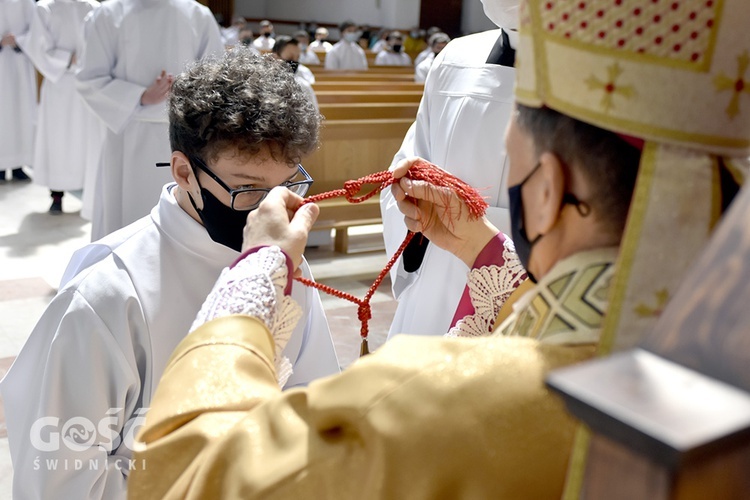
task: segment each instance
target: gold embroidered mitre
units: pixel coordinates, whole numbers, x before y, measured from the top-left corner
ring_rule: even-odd
[[[598,127],[645,140],[636,187],[622,244],[609,310],[605,321],[601,348],[604,352],[633,346],[651,328],[687,270],[707,240],[722,211],[721,183],[741,183],[747,170],[750,151],[750,28],[750,3],[746,0],[545,0],[522,3],[517,61],[516,97],[519,103],[534,107],[545,106]]]

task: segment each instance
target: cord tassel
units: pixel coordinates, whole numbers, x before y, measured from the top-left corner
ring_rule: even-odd
[[[476,190],[456,177],[425,161],[417,161],[408,171],[406,177],[415,180],[422,180],[439,187],[447,187],[454,191],[464,202],[473,216],[477,218],[483,216],[488,205]],[[369,354],[368,337],[369,330],[368,323],[372,316],[370,301],[373,295],[415,234],[408,231],[405,239],[368,290],[363,300],[352,295],[305,278],[293,278],[297,281],[329,294],[349,301],[358,305],[358,318],[361,323],[361,333],[362,340],[360,352],[360,357]],[[305,199],[303,204],[316,202],[331,198],[344,197],[351,203],[361,203],[374,196],[396,181],[390,171],[382,171],[358,179],[345,182],[344,188],[314,195]],[[376,188],[372,191],[363,195],[358,195],[364,184],[377,184]]]

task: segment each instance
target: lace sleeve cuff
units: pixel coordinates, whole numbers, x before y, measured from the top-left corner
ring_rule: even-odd
[[[282,353],[301,315],[301,308],[286,292],[291,289],[291,277],[289,259],[278,246],[254,248],[245,253],[229,268],[225,268],[203,305],[190,330],[194,330],[207,322],[220,317],[237,314],[253,316],[264,322],[273,336],[275,344],[275,361],[280,385],[283,385],[291,374],[291,365]]]
[[[516,254],[512,241],[500,232],[485,248],[480,254],[468,276],[467,287],[458,309],[454,318],[454,325],[446,336],[453,337],[465,336],[470,337],[489,335],[493,331],[495,321],[502,306],[510,295],[526,277],[526,273]]]

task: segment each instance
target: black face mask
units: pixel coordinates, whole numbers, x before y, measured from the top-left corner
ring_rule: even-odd
[[[252,38],[244,38],[241,40],[241,44],[245,46],[248,46],[252,44]]]
[[[524,226],[524,215],[522,193],[522,187],[533,175],[542,163],[538,163],[530,173],[518,184],[508,187],[510,214],[511,234],[517,255],[529,278],[534,284],[538,281],[529,270],[529,263],[530,255],[533,245],[537,243],[542,236],[540,233],[533,241],[529,241]]]
[[[203,209],[199,211],[190,193],[188,195],[193,206],[212,240],[235,250],[241,253],[243,240],[243,230],[246,223],[247,217],[250,211],[240,211],[234,210],[230,207],[225,205],[219,200],[209,191],[205,188],[201,188],[201,196],[203,203]]]
[[[265,33],[263,33],[263,36],[267,38],[269,38],[271,35],[271,33],[269,32]]]
[[[400,53],[402,49],[402,45],[398,44],[394,44],[392,48],[395,53]]]
[[[542,163],[537,163],[533,170],[518,184],[508,188],[510,212],[511,236],[513,240],[516,252],[522,265],[525,269],[529,278],[534,283],[538,282],[536,278],[529,270],[530,255],[533,247],[544,235],[540,234],[530,241],[526,232],[524,225],[524,213],[522,193],[522,187],[533,175],[538,169]],[[574,205],[580,214],[585,217],[590,213],[590,209],[589,205],[579,200],[576,196],[571,193],[564,193],[562,201],[562,205],[569,204]]]
[[[285,61],[291,68],[294,74],[295,73],[298,71],[299,63],[298,61],[290,60],[285,60]]]

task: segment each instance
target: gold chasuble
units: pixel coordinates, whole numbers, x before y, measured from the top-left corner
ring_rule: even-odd
[[[617,248],[604,248],[577,253],[559,262],[541,279],[537,285],[523,295],[514,305],[514,312],[495,330],[495,334],[510,336],[523,336],[535,338],[547,344],[595,344],[599,342],[604,315],[607,308],[617,252]]]
[[[274,342],[263,323],[249,316],[230,316],[211,321],[188,336],[176,350],[163,375],[135,451],[135,467],[129,479],[129,497],[135,500],[173,498],[374,499],[521,499],[560,498],[576,425],[559,400],[545,389],[543,381],[550,370],[591,358],[595,351],[593,345],[573,346],[546,345],[529,338],[497,336],[462,339],[398,336],[375,353],[357,361],[342,374],[314,382],[307,388],[280,392],[274,368]]]

